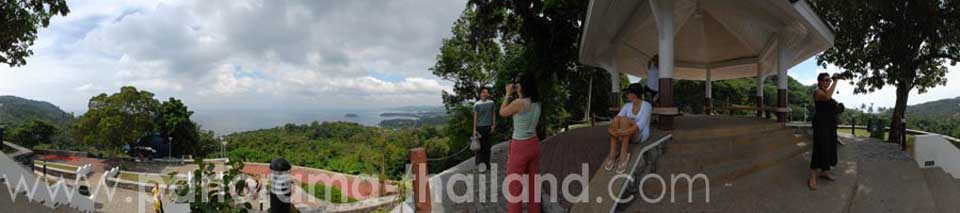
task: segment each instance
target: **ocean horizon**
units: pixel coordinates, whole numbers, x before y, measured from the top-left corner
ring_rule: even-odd
[[[403,118],[418,119],[414,117],[407,117],[401,116],[385,117],[379,116],[383,113],[396,113],[413,112],[408,110],[394,109],[331,109],[309,110],[272,111],[268,110],[238,109],[236,110],[203,110],[195,112],[192,118],[198,122],[203,130],[212,130],[217,135],[225,135],[238,132],[272,128],[285,125],[289,123],[298,124],[308,124],[314,121],[321,122],[351,122],[366,126],[377,127],[382,120]],[[355,114],[356,116],[347,116],[347,114]]]

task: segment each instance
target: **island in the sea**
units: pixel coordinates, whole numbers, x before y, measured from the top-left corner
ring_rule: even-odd
[[[344,115],[346,116],[344,117],[350,118],[354,118],[358,117],[358,115],[354,113],[348,113]]]
[[[436,116],[440,116],[446,114],[443,112],[387,112],[385,113],[381,113],[380,116],[383,117],[423,117]]]

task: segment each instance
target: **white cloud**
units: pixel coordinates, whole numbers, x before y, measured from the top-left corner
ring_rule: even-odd
[[[382,1],[191,1],[77,0],[68,2],[72,11],[67,17],[55,17],[49,27],[42,30],[26,66],[15,68],[0,67],[0,94],[20,96],[53,102],[69,111],[80,113],[86,110],[87,101],[93,94],[118,92],[120,86],[131,85],[153,92],[160,98],[178,97],[197,109],[229,110],[234,107],[252,107],[268,110],[287,110],[289,105],[305,108],[331,108],[348,107],[352,104],[387,107],[409,104],[440,104],[440,93],[451,85],[431,75],[428,69],[433,63],[442,39],[450,34],[450,27],[465,5],[463,1],[434,0]],[[403,80],[379,79],[368,74],[371,70],[396,76]]]

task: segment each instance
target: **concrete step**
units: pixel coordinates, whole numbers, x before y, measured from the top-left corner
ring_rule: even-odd
[[[923,169],[923,173],[932,196],[936,208],[936,212],[941,213],[960,213],[960,191],[955,180],[948,174],[940,168],[937,167],[933,168]]]
[[[777,129],[767,130],[750,134],[725,137],[717,137],[712,139],[708,139],[695,141],[689,141],[675,140],[671,143],[667,145],[668,152],[673,155],[680,156],[694,155],[699,156],[706,153],[715,152],[728,153],[732,151],[739,151],[740,148],[751,147],[758,143],[778,142],[770,139],[793,138],[793,130],[782,128]]]
[[[786,160],[774,166],[740,178],[731,183],[723,184],[713,184],[709,191],[705,189],[697,189],[692,193],[687,193],[687,188],[678,186],[675,191],[667,190],[664,200],[654,203],[638,199],[631,203],[623,212],[838,212],[846,212],[857,176],[857,167],[855,163],[844,162],[838,165],[836,174],[837,182],[822,182],[817,191],[812,191],[807,188],[806,182],[809,172],[807,168],[809,161],[798,155]],[[661,190],[646,191],[646,197],[656,197],[660,195]],[[714,178],[710,177],[711,183],[717,182]],[[669,185],[669,177],[664,177]],[[672,197],[677,199],[671,202]]]
[[[714,143],[717,144],[708,148],[699,147],[687,149],[672,147],[668,149],[664,162],[664,167],[674,168],[689,169],[697,167],[706,167],[743,159],[751,159],[763,154],[776,152],[781,149],[795,147],[802,139],[795,137],[789,130],[782,130],[771,134],[759,135],[746,140],[726,141],[720,141]],[[700,169],[694,169],[691,171],[700,171]]]
[[[809,149],[804,141],[796,137],[795,141],[787,142],[768,143],[771,144],[782,144],[779,147],[749,151],[731,152],[727,159],[715,159],[711,162],[704,161],[676,160],[671,162],[671,158],[667,158],[663,160],[658,172],[661,175],[665,178],[675,174],[687,174],[692,176],[698,174],[703,174],[709,177],[711,187],[716,187],[762,170],[779,164],[788,159],[798,156]],[[698,190],[707,186],[702,183],[694,183],[694,189]],[[656,187],[644,186],[644,190],[649,191],[660,190]],[[688,183],[680,182],[676,187],[686,189]],[[751,153],[747,155],[741,155],[741,153]]]
[[[708,128],[684,129],[674,130],[675,140],[690,141],[708,140],[717,138],[730,137],[740,135],[750,135],[759,132],[784,128],[782,124],[773,122],[771,123],[756,123],[740,124],[734,123]]]

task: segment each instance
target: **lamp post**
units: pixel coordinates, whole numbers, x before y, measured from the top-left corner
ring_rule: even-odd
[[[168,137],[168,158],[172,158],[172,149],[173,137]]]
[[[287,213],[291,212],[291,195],[290,176],[291,164],[283,158],[275,158],[270,164],[270,170],[269,178],[271,182],[270,193],[270,206],[269,213]]]
[[[226,150],[225,146],[227,145],[227,141],[223,140],[221,141],[222,147],[222,156],[220,157],[225,158],[226,156]]]

